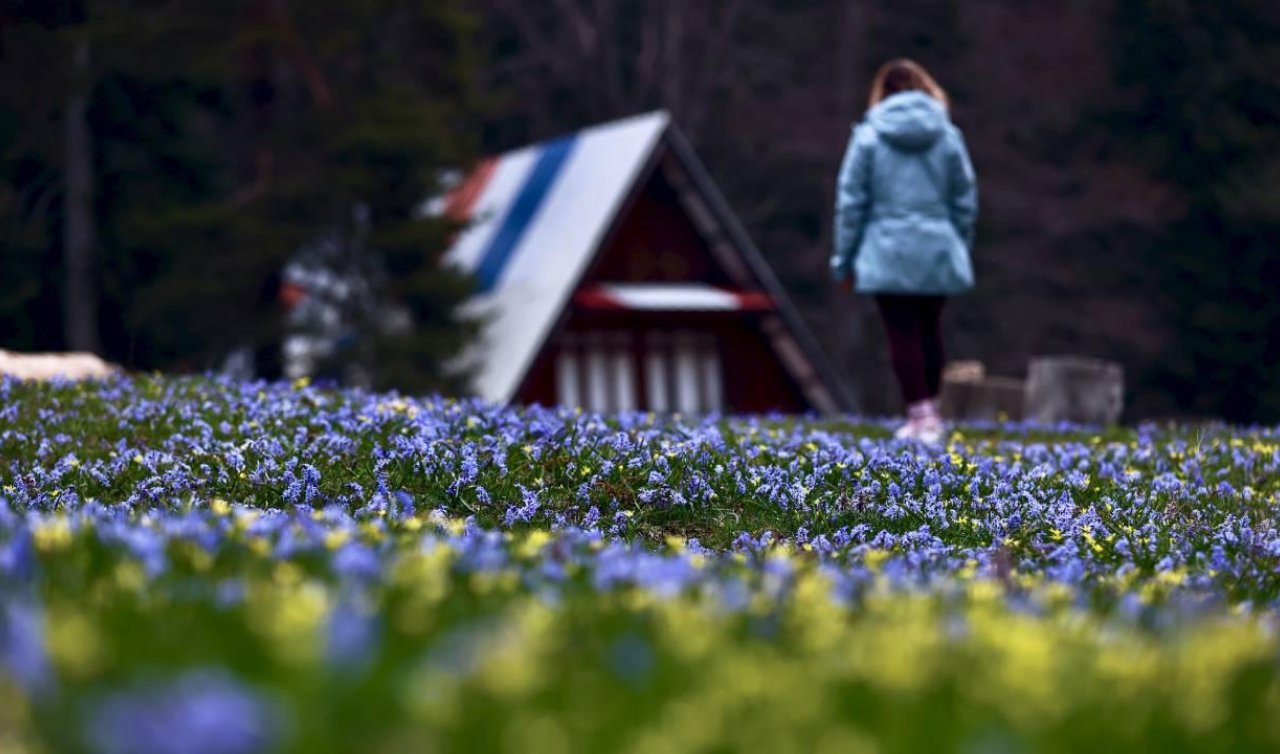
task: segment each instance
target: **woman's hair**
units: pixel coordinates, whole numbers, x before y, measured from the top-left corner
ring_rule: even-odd
[[[906,91],[922,91],[940,102],[944,108],[949,108],[949,98],[946,92],[927,71],[923,66],[909,59],[902,58],[889,61],[879,68],[872,85],[869,107],[874,107],[889,96]]]

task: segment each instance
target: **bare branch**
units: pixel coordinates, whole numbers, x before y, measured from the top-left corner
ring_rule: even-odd
[[[661,99],[668,108],[675,112],[682,112],[683,79],[683,51],[685,44],[685,34],[688,28],[686,22],[691,4],[677,0],[668,0],[665,4],[664,34],[665,42],[662,59]]]
[[[600,82],[603,86],[601,90],[603,104],[607,109],[615,111],[623,109],[626,98],[624,92],[625,57],[620,54],[621,40],[622,36],[617,24],[618,14],[618,0],[594,0],[595,24],[602,41],[600,48]]]
[[[600,43],[600,30],[593,22],[585,10],[580,7],[575,0],[554,0],[555,6],[566,22],[566,27],[572,30],[585,60],[594,54]]]
[[[738,28],[747,6],[746,0],[726,0],[722,13],[710,23],[702,45],[703,53],[701,63],[695,72],[688,94],[689,107],[684,112],[684,124],[691,136],[696,139],[701,132],[707,113],[707,105],[712,94],[717,91],[728,81],[740,78],[743,69],[738,51],[733,44],[737,36]]]

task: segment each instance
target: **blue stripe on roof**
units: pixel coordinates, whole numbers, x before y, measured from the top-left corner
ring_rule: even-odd
[[[489,292],[495,287],[534,217],[545,202],[552,186],[562,171],[577,142],[577,135],[563,138],[546,145],[538,156],[529,176],[482,256],[475,273],[481,293]]]

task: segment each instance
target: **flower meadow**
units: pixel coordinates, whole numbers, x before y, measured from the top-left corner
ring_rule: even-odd
[[[511,751],[530,752],[785,752],[1280,751],[1280,431],[1142,428],[1099,433],[1071,427],[963,426],[939,449],[892,441],[884,425],[813,419],[598,416],[562,409],[508,409],[482,403],[203,379],[134,378],[83,384],[0,383],[0,752],[162,753]]]

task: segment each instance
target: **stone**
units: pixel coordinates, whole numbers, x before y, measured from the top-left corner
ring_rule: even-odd
[[[1111,362],[1071,356],[1038,358],[1031,362],[1028,373],[1025,417],[1030,420],[1045,424],[1054,424],[1062,422],[1099,426],[1111,426],[1119,421],[1123,408],[1124,379],[1122,366]]]

